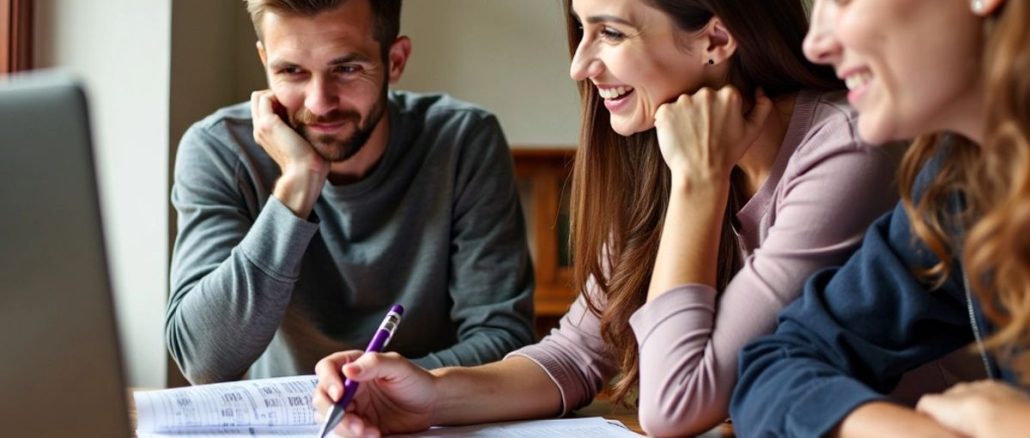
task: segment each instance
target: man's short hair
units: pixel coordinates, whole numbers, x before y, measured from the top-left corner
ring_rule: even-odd
[[[264,13],[269,11],[284,15],[297,15],[311,17],[323,12],[332,10],[351,0],[243,0],[251,17],[258,39],[262,40],[261,22]],[[373,28],[374,37],[380,44],[384,60],[390,47],[399,35],[401,6],[402,0],[363,0],[369,2],[375,22]]]

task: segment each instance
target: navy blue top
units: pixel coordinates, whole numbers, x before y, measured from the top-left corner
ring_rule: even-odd
[[[877,220],[868,231],[860,248],[843,267],[822,270],[810,278],[801,297],[781,312],[776,332],[756,340],[742,351],[738,380],[730,407],[735,429],[741,436],[819,436],[829,432],[860,404],[885,398],[905,372],[936,359],[972,342],[974,338],[960,265],[956,259],[951,275],[940,289],[932,290],[916,278],[913,267],[930,267],[939,260],[911,231],[910,222],[899,202],[894,210]],[[974,312],[984,337],[987,324],[974,298]],[[926,166],[918,180],[924,181],[934,173],[933,166]],[[1013,374],[1007,370],[999,374],[1012,383],[1016,382]],[[998,366],[990,360],[991,372],[999,376]]]

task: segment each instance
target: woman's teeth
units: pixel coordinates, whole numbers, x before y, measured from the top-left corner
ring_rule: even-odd
[[[603,89],[598,87],[598,92],[600,96],[604,99],[608,100],[612,100],[617,99],[633,90],[633,88],[629,87],[619,87]]]
[[[846,86],[849,90],[854,90],[859,88],[871,81],[873,75],[869,72],[862,72],[849,75],[845,78],[845,82]]]

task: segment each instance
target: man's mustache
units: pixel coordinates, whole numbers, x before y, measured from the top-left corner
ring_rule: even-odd
[[[325,115],[317,116],[308,111],[303,111],[296,114],[294,121],[295,125],[328,124],[332,124],[350,120],[360,120],[360,114],[353,111],[334,111]]]

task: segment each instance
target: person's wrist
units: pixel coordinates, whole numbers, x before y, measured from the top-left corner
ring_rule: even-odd
[[[296,157],[287,161],[281,165],[281,169],[283,176],[288,176],[299,179],[305,178],[313,180],[319,180],[327,177],[329,169],[329,163],[313,152],[300,157]]]
[[[431,386],[434,396],[434,402],[430,407],[430,426],[438,426],[448,424],[444,409],[441,408],[440,403],[442,401],[450,400],[447,394],[446,376],[449,371],[448,368],[438,368],[429,372],[432,383]]]
[[[307,165],[296,164],[286,166],[283,170],[280,180],[285,180],[292,186],[305,189],[315,187],[320,189],[321,185],[327,177],[327,173]]]
[[[286,170],[277,181],[272,194],[295,213],[298,217],[306,219],[309,215],[315,201],[318,197],[326,180],[324,176],[311,171]]]
[[[430,386],[434,396],[434,402],[430,405],[429,420],[431,426],[444,425],[454,423],[449,417],[449,413],[445,405],[448,401],[453,400],[449,390],[453,389],[454,383],[449,381],[448,377],[453,371],[453,367],[445,367],[429,371],[431,382]]]
[[[718,173],[710,172],[703,173],[699,172],[677,172],[673,171],[671,175],[671,189],[673,194],[688,195],[692,197],[709,196],[718,197],[725,193],[728,193],[730,182],[728,174],[724,176]]]

